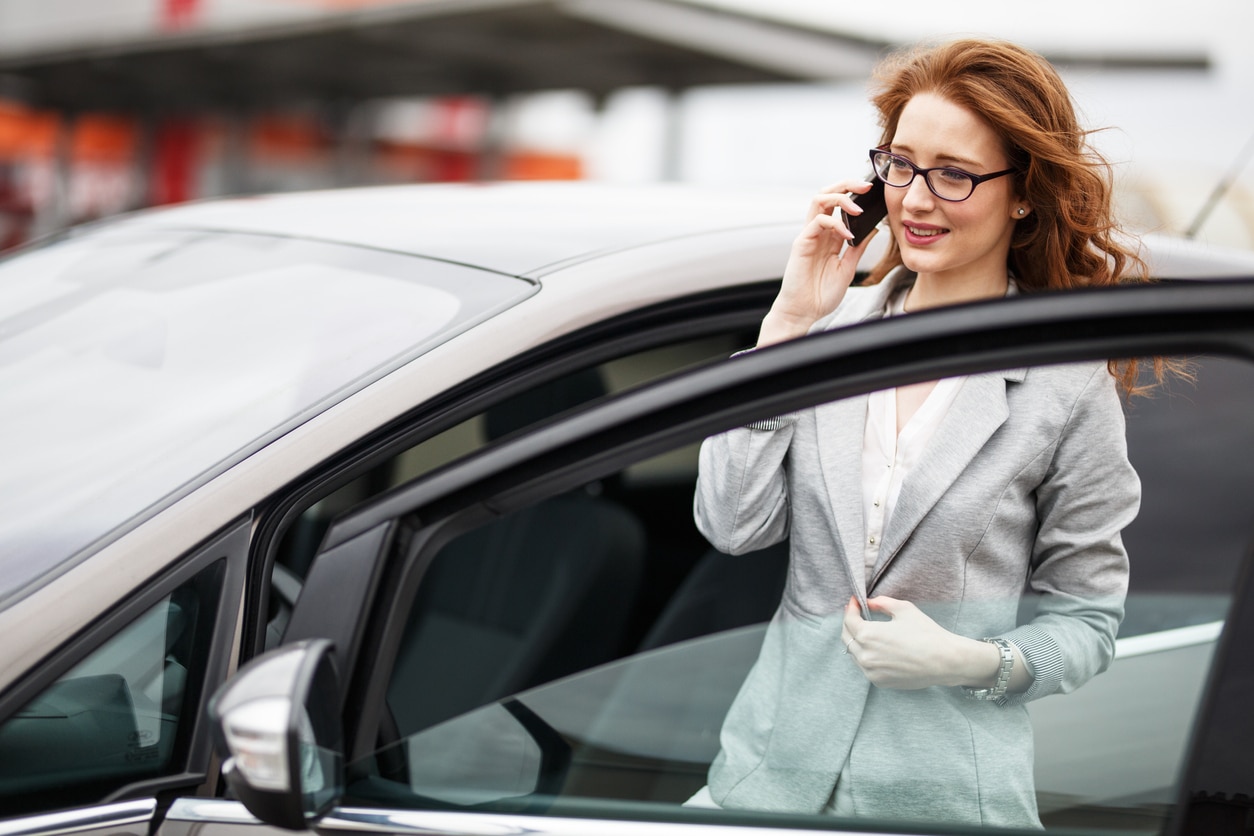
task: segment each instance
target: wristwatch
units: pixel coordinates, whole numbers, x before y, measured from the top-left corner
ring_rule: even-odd
[[[994,637],[986,637],[981,640],[995,645],[1000,649],[1001,660],[994,684],[991,688],[976,689],[962,686],[966,696],[972,699],[986,701],[998,701],[1005,697],[1012,673],[1014,662],[1014,652],[1011,643],[1006,639]]]

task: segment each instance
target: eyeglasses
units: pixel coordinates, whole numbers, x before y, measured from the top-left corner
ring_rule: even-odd
[[[871,149],[869,153],[875,175],[887,185],[902,188],[909,187],[917,175],[922,175],[930,191],[937,197],[945,201],[958,202],[968,199],[977,186],[983,182],[1014,173],[1015,168],[983,175],[972,174],[952,167],[920,168],[904,157],[879,149]]]

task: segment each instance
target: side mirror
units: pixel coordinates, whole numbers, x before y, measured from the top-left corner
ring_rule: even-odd
[[[214,696],[209,709],[216,726],[219,748],[224,757],[223,771],[232,791],[252,814],[266,824],[292,830],[308,830],[343,794],[343,772],[338,675],[333,664],[330,641],[318,639],[291,644],[257,657],[237,672]]]

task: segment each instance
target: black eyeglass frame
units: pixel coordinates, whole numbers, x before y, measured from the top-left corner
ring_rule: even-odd
[[[949,166],[926,168],[921,168],[906,158],[881,148],[871,148],[869,154],[874,176],[886,185],[895,188],[907,188],[913,183],[915,178],[922,175],[929,190],[939,199],[949,202],[960,202],[968,200],[980,183],[1015,173],[1017,169],[1013,168],[982,175],[974,174],[961,169]],[[967,195],[960,198],[945,197],[938,192],[931,182],[930,173],[937,171],[947,171],[961,175],[970,181],[971,187]],[[912,174],[910,180],[903,184],[890,183],[880,174],[880,170],[876,163],[876,159],[880,154],[900,161],[911,168]]]

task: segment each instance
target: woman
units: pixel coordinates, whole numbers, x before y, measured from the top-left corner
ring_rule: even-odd
[[[726,718],[708,786],[692,802],[740,808],[1039,827],[1034,790],[1031,727],[1024,703],[1078,687],[1110,663],[1127,587],[1128,563],[1119,535],[1139,509],[1139,482],[1127,459],[1119,386],[1131,390],[1136,365],[1088,363],[1007,371],[922,383],[829,404],[714,436],[703,445],[695,510],[701,532],[725,553],[746,553],[790,537],[791,575],[757,661]],[[865,287],[849,288],[867,243],[852,247],[840,212],[861,213],[851,195],[869,191],[870,182],[840,182],[816,197],[788,262],[779,294],[761,326],[757,348],[817,331],[908,311],[1055,288],[1116,283],[1139,260],[1116,240],[1104,164],[1088,151],[1064,85],[1045,59],[1011,44],[966,39],[891,59],[881,70],[874,100],[883,124],[882,144],[871,152],[875,176],[884,181],[891,245]],[[1025,588],[1036,613],[1021,615]]]

